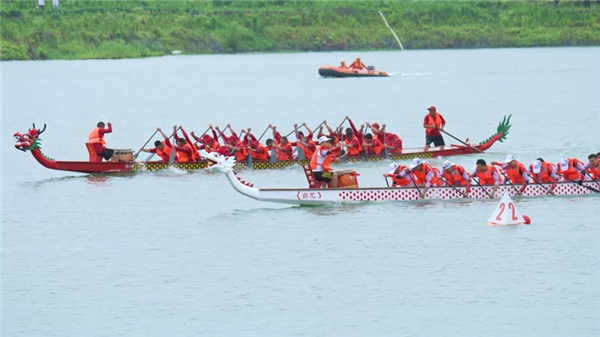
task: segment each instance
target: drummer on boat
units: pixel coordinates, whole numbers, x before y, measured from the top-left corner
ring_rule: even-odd
[[[96,154],[102,157],[107,161],[118,161],[118,158],[114,154],[114,150],[106,147],[106,142],[104,139],[104,135],[112,132],[112,127],[111,123],[108,123],[108,128],[105,128],[105,123],[101,121],[97,123],[97,127],[92,130],[89,135],[88,139],[88,143],[93,147]]]

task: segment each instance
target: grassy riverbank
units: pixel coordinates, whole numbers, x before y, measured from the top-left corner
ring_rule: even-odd
[[[583,2],[561,1],[558,9],[553,9],[553,1],[455,1],[451,2],[431,1],[290,1],[286,0],[270,1],[134,1],[60,0],[60,11],[52,10],[52,0],[46,0],[46,10],[35,9],[36,1],[3,0],[0,9],[0,59],[5,60],[126,58],[164,55],[178,49],[187,54],[208,53],[397,49],[398,45],[377,11],[381,10],[406,49],[600,45],[600,6],[593,0],[590,8],[584,8]]]

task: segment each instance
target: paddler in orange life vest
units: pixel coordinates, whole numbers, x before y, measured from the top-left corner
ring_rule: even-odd
[[[441,114],[438,113],[435,106],[430,106],[427,110],[430,112],[425,116],[423,125],[426,130],[426,143],[424,148],[424,152],[428,152],[431,143],[433,142],[435,147],[440,147],[440,150],[444,150],[445,143],[440,131],[445,127],[446,122]]]
[[[582,173],[585,173],[585,164],[579,160],[575,158],[562,158],[558,164],[558,174],[563,177],[567,181],[571,181],[576,182],[580,185],[582,185],[583,175]]]
[[[345,131],[345,137],[343,137],[344,145],[346,147],[346,151],[349,157],[359,157],[362,150],[362,147],[357,137],[355,136],[352,128],[347,128]]]
[[[425,163],[419,158],[414,158],[411,164],[405,171],[413,174],[415,181],[417,185],[425,183],[425,188],[421,192],[419,197],[424,198],[426,193],[431,185],[435,182],[436,177],[434,172],[432,168],[429,164]]]
[[[177,126],[174,126],[173,131],[176,142],[175,148],[178,158],[178,162],[193,162],[201,159],[200,155],[194,145],[189,138],[182,126],[178,126],[182,133],[183,137],[184,138],[180,138],[177,133]]]
[[[293,153],[293,148],[286,136],[281,136],[281,134],[276,130],[276,126],[269,124],[273,131],[273,135],[275,142],[275,146],[278,160],[294,160]]]
[[[108,123],[108,128],[105,128],[105,122],[98,122],[97,127],[93,129],[90,133],[88,137],[88,141],[92,146],[97,155],[101,156],[107,161],[117,161],[117,157],[112,155],[114,155],[114,150],[110,149],[105,146],[104,134],[112,132],[112,127],[111,123]]]
[[[313,153],[316,149],[316,145],[312,139],[313,134],[312,131],[305,123],[301,124],[307,129],[308,134],[306,137],[303,132],[297,130],[297,124],[294,124],[294,128],[296,136],[297,142],[291,142],[290,145],[294,146],[303,151],[304,157],[306,159],[312,158]]]
[[[471,179],[469,175],[463,167],[449,161],[444,161],[442,168],[442,172],[441,178],[450,186],[466,186],[466,192],[462,195],[466,198],[470,197],[469,196]]]
[[[518,190],[518,195],[522,195],[522,193],[525,189],[529,181],[529,178],[526,167],[518,161],[517,161],[513,155],[510,154],[506,156],[504,163],[492,161],[491,164],[494,165],[499,166],[505,171],[503,183],[507,183],[509,181],[513,184],[522,184],[522,187]]]
[[[338,176],[333,170],[330,165],[333,155],[331,151],[332,147],[330,138],[323,136],[318,139],[319,145],[314,153],[310,163],[310,166],[316,181],[327,183],[331,182],[332,188],[337,188]],[[334,159],[333,162],[339,162],[339,159]]]
[[[372,134],[368,133],[365,137],[365,141],[362,145],[365,150],[366,155],[380,155],[383,149],[383,145],[379,140],[379,139],[374,138]]]
[[[350,68],[346,65],[345,61],[342,60],[340,64],[339,68],[343,69],[347,69]]]
[[[415,186],[414,181],[414,177],[410,177],[411,173],[408,172],[408,167],[395,163],[389,165],[390,170],[388,174],[384,173],[383,176],[385,178],[392,178],[392,187],[408,187]]]
[[[533,181],[539,184],[544,183],[548,183],[553,182],[552,186],[549,188],[548,193],[550,194],[554,194],[553,190],[556,186],[559,179],[558,175],[556,174],[557,170],[554,164],[549,163],[545,162],[542,158],[537,158],[529,167],[529,171],[532,175]]]
[[[357,57],[355,61],[350,65],[350,69],[360,70],[365,69],[367,69],[367,66],[362,62],[360,57]]]
[[[172,145],[170,141],[168,136],[162,131],[159,126],[156,130],[160,132],[164,139],[162,142],[158,140],[154,142],[155,148],[148,149],[142,148],[141,147],[140,151],[151,153],[156,153],[160,157],[163,162],[169,162],[172,148]],[[176,162],[178,157],[175,157]]]
[[[600,180],[600,165],[598,161],[598,155],[596,154],[590,154],[588,157],[589,163],[585,165],[586,173],[587,171],[587,176],[593,180]]]
[[[482,159],[476,160],[476,166],[473,168],[472,177],[477,178],[480,185],[494,185],[492,192],[490,194],[490,198],[494,198],[499,185],[501,182],[500,175],[495,167],[491,165],[487,165],[486,161]]]

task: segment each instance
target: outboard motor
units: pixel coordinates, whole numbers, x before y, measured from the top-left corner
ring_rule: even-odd
[[[375,66],[367,66],[367,70],[375,70]]]

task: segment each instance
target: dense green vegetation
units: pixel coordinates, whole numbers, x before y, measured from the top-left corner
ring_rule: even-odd
[[[0,11],[0,58],[5,60],[117,58],[129,58],[170,54],[172,50],[180,50],[184,53],[226,53],[249,52],[396,49],[398,45],[377,11],[381,10],[407,49],[600,45],[600,5],[592,0],[590,8],[585,8],[583,1],[561,1],[557,9],[550,0],[506,1],[337,1],[317,0],[291,1],[287,0],[267,1],[178,1],[139,1],[61,0],[59,11],[52,9],[52,0],[46,0],[45,10],[36,9],[36,0],[2,0]]]

